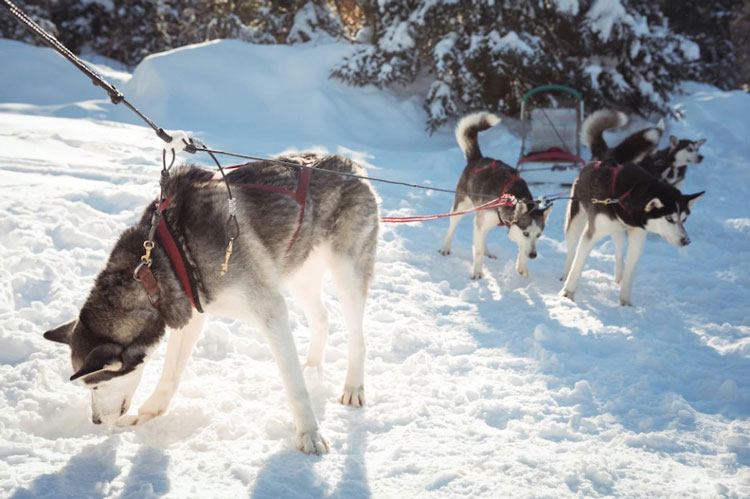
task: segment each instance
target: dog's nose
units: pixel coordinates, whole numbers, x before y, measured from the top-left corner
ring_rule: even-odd
[[[98,425],[101,424],[102,421],[101,420],[98,416],[94,415],[93,417],[92,415],[92,421],[93,423]]]
[[[686,246],[690,244],[691,241],[689,237],[685,237],[681,238],[680,242],[682,246]]]
[[[703,155],[699,155],[698,157],[698,161],[699,163],[702,162],[703,158]]]
[[[537,253],[536,252],[532,252],[530,253],[529,254],[529,258],[534,259],[537,257]]]

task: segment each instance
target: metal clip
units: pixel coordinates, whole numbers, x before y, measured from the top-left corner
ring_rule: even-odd
[[[225,259],[222,265],[222,269],[221,270],[220,275],[223,276],[227,273],[228,269],[228,264],[233,248],[233,240],[235,239],[229,239],[225,255]]]
[[[150,267],[152,260],[150,257],[151,251],[154,247],[154,242],[150,240],[145,240],[143,246],[145,249],[145,254],[141,256],[141,261],[145,264]]]
[[[619,203],[617,199],[605,198],[607,199],[592,199],[591,202],[595,204],[602,204],[606,206],[607,205]]]

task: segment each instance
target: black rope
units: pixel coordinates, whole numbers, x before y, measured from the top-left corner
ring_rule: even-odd
[[[74,65],[87,76],[92,80],[93,84],[102,88],[107,92],[113,104],[123,103],[140,117],[143,121],[147,123],[163,141],[168,143],[172,140],[171,136],[128,101],[122,93],[113,85],[107,81],[92,69],[53,36],[46,31],[30,18],[20,9],[9,0],[0,0],[0,4],[9,10],[12,15],[21,23],[33,33],[42,39],[45,43],[56,51]],[[193,152],[187,148],[188,152]]]
[[[123,93],[93,70],[54,37],[42,28],[9,0],[0,0],[0,5],[5,7],[25,26],[33,33],[40,37],[44,42],[64,57],[92,80],[95,85],[104,89],[108,94],[113,104],[123,103],[143,120],[164,142],[169,143],[173,140],[171,136],[126,99]],[[219,154],[257,161],[265,161],[301,169],[312,167],[282,160],[272,159],[211,149],[201,144],[185,143],[184,150],[189,153],[200,151],[205,152],[211,156],[218,168],[226,185],[231,205],[233,199],[229,182],[221,165],[214,155]],[[416,189],[455,194],[455,190],[433,187],[412,183],[395,181],[386,179],[335,171],[315,169],[319,172],[326,172],[344,176],[369,180],[394,185],[398,185]],[[496,196],[485,194],[468,192],[465,194],[480,197],[493,198]],[[238,232],[239,227],[235,225]]]

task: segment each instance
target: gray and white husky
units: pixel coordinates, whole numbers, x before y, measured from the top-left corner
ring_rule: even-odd
[[[473,270],[472,279],[482,279],[483,257],[496,258],[486,247],[486,238],[489,231],[500,224],[508,227],[508,237],[519,246],[516,267],[521,276],[529,277],[527,260],[537,258],[537,241],[542,234],[550,211],[550,205],[540,207],[534,202],[526,182],[518,176],[518,171],[499,160],[483,157],[478,142],[478,132],[488,129],[500,122],[500,118],[488,112],[478,112],[466,116],[459,121],[455,132],[458,143],[468,161],[458,181],[455,197],[451,212],[464,211],[486,203],[505,194],[510,194],[518,200],[515,206],[476,211],[475,215],[473,237]],[[450,255],[451,241],[456,227],[463,215],[457,215],[450,218],[450,225],[442,246],[439,252],[443,255]]]
[[[340,403],[357,407],[364,404],[364,361],[363,314],[374,265],[379,219],[375,195],[368,181],[331,172],[365,175],[363,168],[341,156],[302,156],[276,158],[299,163],[314,161],[306,196],[296,197],[302,176],[300,169],[269,162],[253,162],[226,174],[237,203],[235,208],[240,230],[224,276],[220,272],[227,253],[227,221],[230,214],[226,187],[212,172],[184,166],[170,177],[166,190],[170,205],[163,215],[171,224],[188,265],[193,269],[196,298],[208,314],[251,322],[264,331],[281,374],[294,421],[296,447],[309,454],[329,451],[314,415],[288,321],[287,306],[280,290],[284,284],[304,310],[312,335],[306,366],[321,367],[328,331],[328,315],[319,295],[324,271],[330,269],[348,331],[348,368]],[[139,222],[121,235],[77,319],[45,333],[45,338],[70,345],[74,376],[92,391],[92,422],[122,425],[141,424],[166,412],[207,315],[191,308],[192,295],[182,286],[165,242],[152,248],[150,269],[157,292],[148,291],[146,283],[134,280],[155,207],[152,203]],[[146,363],[167,328],[171,329],[162,376],[154,392],[134,416],[126,414]]]
[[[681,247],[691,243],[684,226],[690,212],[691,205],[705,192],[684,195],[675,187],[659,180],[633,163],[619,164],[614,159],[601,162],[593,162],[586,165],[574,183],[566,215],[565,228],[567,255],[561,295],[573,299],[586,260],[595,243],[607,235],[612,236],[615,246],[615,282],[621,285],[619,300],[621,305],[631,305],[632,286],[635,269],[640,258],[647,232],[657,233],[674,246]],[[623,251],[626,233],[628,240],[627,256],[623,267]]]

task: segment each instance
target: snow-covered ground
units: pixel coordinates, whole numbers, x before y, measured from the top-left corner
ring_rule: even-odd
[[[154,134],[123,109],[113,107],[101,92],[51,51],[0,39],[0,444],[0,495],[18,497],[391,497],[644,496],[746,497],[750,496],[750,143],[750,96],[691,83],[671,103],[684,117],[669,123],[669,133],[688,138],[707,137],[704,163],[689,170],[685,191],[707,190],[686,224],[693,243],[682,250],[650,237],[636,277],[632,309],[618,306],[610,241],[593,251],[574,303],[558,296],[565,251],[563,235],[564,202],[556,203],[528,281],[514,270],[515,248],[500,228],[489,235],[489,245],[501,258],[486,261],[486,279],[471,282],[471,221],[462,221],[449,258],[437,254],[447,221],[382,227],[376,276],[366,314],[368,407],[344,408],[335,401],[344,380],[346,344],[344,326],[335,298],[326,296],[333,324],[324,378],[308,377],[308,386],[331,453],[318,458],[294,450],[291,418],[273,359],[260,333],[244,324],[215,319],[207,324],[169,413],[140,427],[119,430],[91,424],[87,391],[68,381],[71,371],[67,348],[42,339],[41,332],[75,316],[118,234],[133,222],[157,192],[160,145]],[[341,152],[368,164],[369,175],[451,188],[465,163],[449,129],[430,137],[424,133],[421,101],[365,88],[349,88],[327,78],[328,68],[350,48],[338,45],[259,46],[225,40],[148,57],[131,75],[100,68],[138,106],[165,128],[189,130],[213,147],[263,156],[294,148]],[[383,214],[431,214],[449,210],[451,197],[376,183]],[[484,153],[514,163],[521,144],[503,123],[480,137]],[[149,395],[159,375],[163,346],[147,369],[132,410]],[[308,350],[309,334],[300,310],[292,305],[291,318],[301,355]],[[553,186],[533,188],[536,195],[560,190]],[[207,165],[206,157],[184,157]]]

